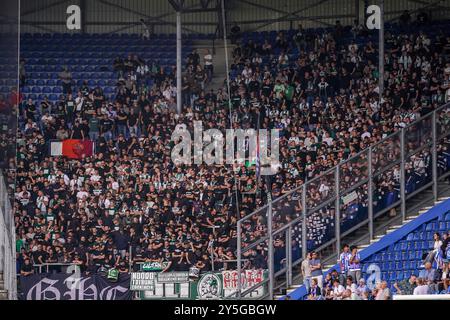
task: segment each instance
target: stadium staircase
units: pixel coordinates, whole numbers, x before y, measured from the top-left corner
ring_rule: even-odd
[[[203,62],[203,58],[206,53],[206,51],[208,48],[213,55],[214,72],[212,81],[206,86],[206,89],[213,89],[215,92],[219,89],[224,87],[224,81],[226,78],[226,59],[223,39],[219,38],[214,40],[204,40],[206,39],[194,40],[192,42],[192,47],[196,49],[201,59],[202,64]],[[228,49],[229,64],[231,65],[233,60],[232,57],[232,53],[236,45],[232,45],[229,41],[227,45]]]
[[[408,278],[411,273],[418,274],[422,263],[422,255],[433,248],[433,233],[450,231],[450,187],[448,183],[440,182],[441,191],[440,196],[435,203],[427,197],[427,193],[414,198],[407,202],[407,217],[405,221],[401,222],[401,215],[385,220],[378,221],[375,226],[375,237],[371,241],[367,235],[361,235],[364,231],[359,232],[343,242],[359,246],[362,262],[362,276],[367,279],[370,273],[366,272],[369,265],[374,263],[380,267],[381,275],[381,280],[387,280],[392,290],[394,282]],[[294,299],[301,299],[306,293],[302,278],[298,276],[294,280],[294,284],[284,292],[280,292],[274,296],[274,300],[283,299],[284,295],[289,295]],[[340,270],[336,262],[337,258],[334,254],[322,259],[324,266],[324,274],[334,269]]]
[[[3,275],[3,273],[0,273],[0,300],[8,300],[8,294],[7,290],[5,290]]]

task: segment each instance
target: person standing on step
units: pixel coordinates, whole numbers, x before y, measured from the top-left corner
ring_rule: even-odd
[[[360,260],[361,260],[359,252],[358,254],[358,249],[355,245],[350,248],[351,250],[351,255],[349,261],[349,275],[353,278],[355,282],[358,282],[361,277],[361,267]]]
[[[306,256],[306,258],[302,261],[301,266],[301,271],[303,279],[303,282],[305,286],[308,293],[311,286],[311,266],[310,268],[311,253],[307,253]]]
[[[204,68],[207,78],[206,77],[206,82],[208,85],[211,81],[213,76],[213,58],[211,53],[209,49],[207,49],[204,58]]]
[[[318,253],[313,251],[311,254],[311,259],[309,263],[310,264],[311,272],[311,280],[316,278],[319,287],[322,291],[323,287],[323,276],[321,260],[318,257]]]
[[[339,282],[341,283],[345,283],[348,274],[350,257],[351,257],[350,248],[348,244],[344,244],[342,248],[342,251],[337,262],[339,263],[340,269]]]

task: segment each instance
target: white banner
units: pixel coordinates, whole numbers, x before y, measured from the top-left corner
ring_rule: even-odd
[[[241,284],[242,291],[253,287],[262,282],[265,278],[264,270],[246,270],[242,272],[241,280],[242,286]],[[236,270],[230,271],[222,271],[223,283],[224,296],[226,297],[231,295],[237,291],[238,287],[238,274]],[[263,285],[245,297],[248,298],[253,298],[262,297],[265,292],[265,286]]]
[[[358,198],[357,192],[355,191],[354,191],[350,193],[345,196],[342,197],[343,204],[346,205],[350,203]]]
[[[51,142],[51,148],[50,152],[51,156],[61,156],[62,154],[63,143],[61,142]]]

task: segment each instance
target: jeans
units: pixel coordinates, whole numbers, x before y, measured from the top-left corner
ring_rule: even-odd
[[[346,281],[346,278],[348,274],[348,272],[342,272],[344,273],[340,273],[339,277],[339,281],[341,285],[345,285]]]
[[[309,107],[311,107],[313,105],[314,101],[314,96],[312,95],[307,95],[307,100],[306,98]]]
[[[95,140],[96,142],[99,136],[99,133],[97,132],[89,132],[89,134],[90,140],[95,142]]]
[[[127,140],[128,137],[127,126],[122,124],[118,124],[117,127],[118,135],[122,134]]]
[[[361,270],[350,270],[349,272],[349,276],[351,276],[354,282],[354,283],[358,283],[361,278]]]
[[[213,73],[213,65],[205,65],[204,69],[205,69],[207,76],[207,80],[208,84],[212,79]]]
[[[307,292],[309,292],[311,285],[310,280],[311,282],[311,277],[305,277],[303,281],[304,284],[306,288]]]
[[[113,136],[111,131],[106,131],[108,132],[105,132],[104,131],[103,136],[107,142],[113,139]]]
[[[136,124],[135,126],[132,126],[128,127],[129,134],[130,136],[134,134],[137,138],[140,135],[139,128]]]

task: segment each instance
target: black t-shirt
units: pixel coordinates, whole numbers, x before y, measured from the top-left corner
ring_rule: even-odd
[[[316,111],[312,111],[310,114],[310,122],[311,124],[315,124],[319,123],[319,118],[320,116],[318,112]]]
[[[107,132],[111,130],[112,130],[113,124],[113,120],[109,119],[103,119],[101,122],[102,128],[102,132]]]
[[[33,266],[30,262],[30,264],[23,264],[21,267],[21,271],[27,272],[31,272],[33,270]]]
[[[39,257],[41,257],[42,262],[44,262],[46,261],[47,253],[44,251],[35,251],[32,255],[34,264],[40,264]]]
[[[147,127],[150,123],[152,114],[151,115],[151,111],[149,111],[143,110],[141,114],[142,116],[142,120],[145,126]]]
[[[261,90],[262,95],[266,96],[264,97],[269,97],[272,91],[272,86],[269,84],[263,84]]]
[[[137,123],[138,119],[138,115],[136,114],[129,114],[128,116],[128,120],[129,126],[135,126]]]
[[[73,130],[73,134],[72,138],[75,139],[82,139],[82,133],[83,129],[81,125],[78,125],[74,126]]]
[[[117,114],[118,117],[116,121],[118,125],[126,125],[127,120],[128,116],[127,115],[123,110],[119,110]],[[126,119],[119,119],[121,118],[125,117],[124,118]]]

